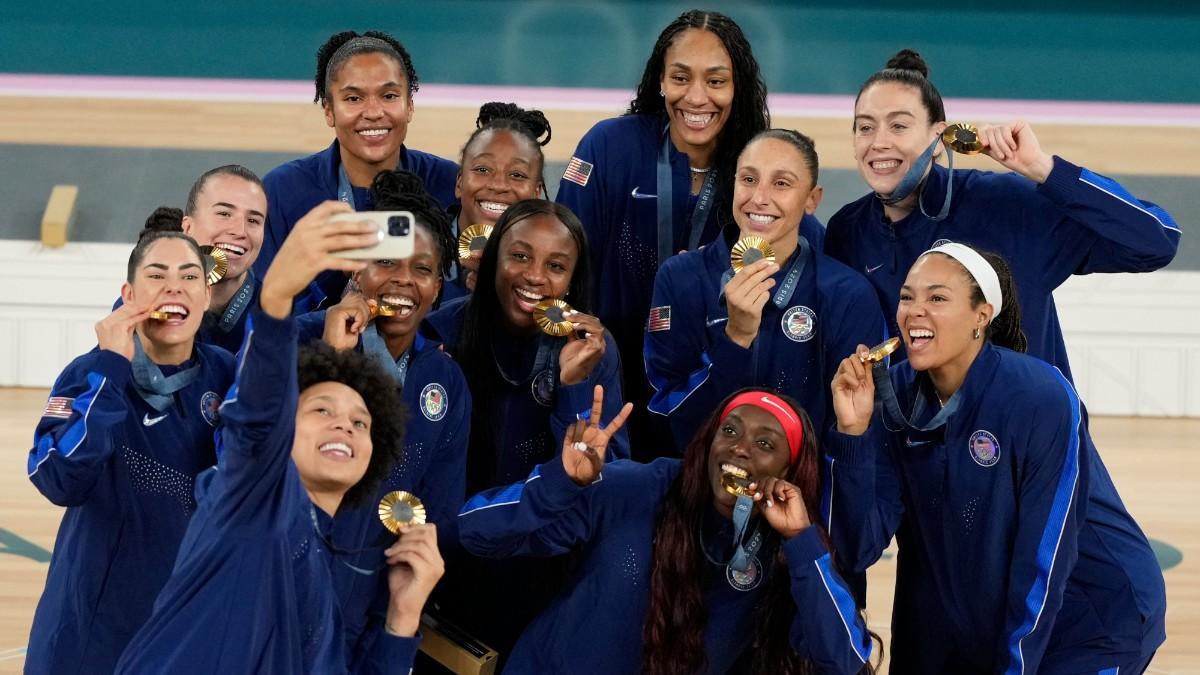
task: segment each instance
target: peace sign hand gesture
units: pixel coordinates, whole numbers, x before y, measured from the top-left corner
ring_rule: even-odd
[[[599,475],[603,466],[608,442],[617,431],[622,427],[633,407],[631,403],[626,403],[612,421],[606,427],[600,428],[604,392],[602,386],[598,385],[594,388],[594,398],[589,419],[580,419],[567,428],[563,441],[562,460],[566,473],[577,485],[584,486],[591,484]]]

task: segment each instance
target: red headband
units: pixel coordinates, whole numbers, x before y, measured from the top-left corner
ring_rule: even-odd
[[[722,423],[734,409],[743,405],[751,405],[772,414],[782,426],[789,445],[790,455],[790,461],[794,463],[799,453],[803,438],[803,428],[800,420],[789,404],[777,396],[764,391],[748,391],[736,396],[726,405],[721,414],[720,418]]]

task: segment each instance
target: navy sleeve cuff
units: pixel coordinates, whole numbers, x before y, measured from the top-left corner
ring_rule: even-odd
[[[578,495],[590,486],[580,486],[567,474],[560,458],[555,457],[539,466],[540,479],[545,482],[544,491],[556,505],[565,508],[573,504]],[[596,481],[602,480],[603,474]]]
[[[1037,187],[1038,192],[1058,205],[1073,202],[1072,195],[1078,186],[1082,168],[1056,155],[1053,159],[1054,163],[1052,170],[1045,182]]]
[[[96,353],[96,358],[89,369],[99,373],[105,377],[116,387],[113,391],[118,391],[132,378],[132,371],[131,362],[122,355],[108,350],[101,350]]]
[[[735,389],[751,381],[752,373],[747,365],[751,356],[751,350],[742,347],[731,340],[722,330],[710,348],[708,353],[711,361],[713,372],[719,375],[722,381],[727,381],[734,385],[730,390]]]
[[[841,433],[833,426],[826,437],[825,453],[836,460],[855,465],[860,465],[873,463],[876,457],[876,453],[880,451],[878,434],[871,428],[862,434],[857,436]]]
[[[810,526],[795,536],[784,541],[782,547],[791,573],[795,576],[814,561],[828,554],[828,549],[821,537],[819,530],[814,526]]]
[[[385,629],[381,632],[374,655],[377,663],[384,668],[381,672],[404,674],[410,673],[421,641],[421,633],[411,637],[393,635]]]

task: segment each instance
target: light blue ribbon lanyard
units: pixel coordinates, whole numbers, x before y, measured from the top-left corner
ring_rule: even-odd
[[[671,143],[668,125],[663,134],[663,141],[656,165],[657,225],[657,245],[658,259],[657,264],[660,268],[674,253],[673,175],[670,161]],[[688,250],[695,250],[698,246],[713,204],[716,170],[711,170],[706,176],[691,217],[688,235]]]
[[[159,366],[150,359],[142,347],[139,337],[135,333],[133,340],[135,350],[131,365],[135,389],[145,402],[157,412],[162,412],[172,405],[174,393],[185,388],[197,379],[200,373],[200,363],[169,376],[164,376]]]
[[[884,205],[893,205],[902,201],[911,195],[914,190],[921,189],[921,193],[918,197],[918,208],[924,216],[934,222],[942,221],[948,214],[950,207],[953,188],[954,152],[947,150],[948,158],[948,172],[946,187],[946,192],[942,206],[937,216],[930,216],[924,208],[922,187],[926,170],[931,166],[934,150],[942,142],[940,134],[927,148],[905,174],[895,190],[889,195],[876,195]]]

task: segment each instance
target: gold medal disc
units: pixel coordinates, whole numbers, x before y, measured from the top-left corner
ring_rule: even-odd
[[[171,314],[166,312],[156,311],[151,311],[149,314],[149,318],[154,320],[161,321],[165,321],[170,319]]]
[[[559,299],[544,299],[535,306],[533,315],[538,325],[544,333],[558,337],[563,337],[575,330],[573,323],[565,318],[566,313],[572,311],[571,305]]]
[[[752,496],[749,487],[750,482],[749,478],[743,478],[723,471],[721,478],[722,487],[729,493],[735,496]]]
[[[371,319],[380,316],[388,317],[395,316],[398,312],[398,308],[381,302],[372,302],[371,306]]]
[[[881,362],[899,348],[901,342],[899,337],[892,337],[872,348],[862,362],[867,363],[877,363]]]
[[[964,123],[958,123],[947,127],[942,136],[943,142],[952,150],[959,153],[969,155],[980,154],[983,150],[983,145],[979,138],[978,129],[975,125]]]
[[[426,509],[420,500],[409,492],[401,491],[388,492],[381,500],[378,509],[379,516],[383,526],[395,535],[399,535],[403,528],[412,525],[424,524],[426,520]]]
[[[751,235],[741,238],[736,242],[731,251],[731,266],[735,273],[761,259],[765,258],[770,262],[775,262],[775,254],[773,249],[767,241],[757,236]]]
[[[457,241],[458,245],[458,253],[459,259],[466,259],[471,257],[473,253],[477,252],[481,253],[488,239],[494,228],[492,224],[474,224],[462,231],[459,236]]]
[[[207,281],[210,286],[216,284],[222,279],[228,271],[228,255],[225,250],[214,246],[201,246],[201,251],[205,257],[205,266],[207,270]]]

